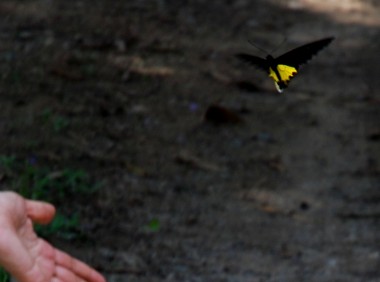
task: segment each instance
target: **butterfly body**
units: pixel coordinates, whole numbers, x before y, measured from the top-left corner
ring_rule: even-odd
[[[268,73],[269,77],[273,79],[276,87],[279,92],[282,92],[288,85],[290,81],[298,72],[299,66],[306,63],[318,52],[329,44],[334,38],[332,37],[327,38],[312,42],[294,49],[276,58],[271,55],[267,55],[265,59],[255,56],[247,54],[238,54],[237,57],[259,68]]]

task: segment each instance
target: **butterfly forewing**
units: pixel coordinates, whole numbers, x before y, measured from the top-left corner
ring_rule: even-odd
[[[294,49],[280,56],[275,59],[278,64],[282,64],[291,66],[296,68],[297,70],[300,65],[307,63],[307,61],[311,59],[313,55],[317,54],[320,50],[327,46],[335,38],[331,37],[328,37],[330,38],[327,38],[312,42]]]

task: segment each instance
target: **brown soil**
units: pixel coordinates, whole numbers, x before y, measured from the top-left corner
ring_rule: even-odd
[[[33,154],[40,163],[57,169],[66,167],[84,169],[96,181],[104,183],[94,199],[72,199],[58,205],[58,209],[83,210],[82,224],[88,240],[69,242],[54,238],[49,239],[66,251],[78,256],[103,272],[109,281],[341,281],[380,281],[380,118],[379,41],[380,33],[379,2],[374,0],[323,1],[319,0],[270,1],[132,0],[125,1],[3,0],[0,4],[0,63],[1,76],[0,99],[0,131],[3,138],[0,154],[26,158]],[[236,60],[234,54],[241,51],[262,55],[246,41],[250,40],[270,51],[287,36],[287,41],[274,53],[278,54],[298,45],[331,35],[337,39],[302,69],[283,95],[277,93],[271,80],[264,74]],[[41,117],[46,110],[67,121],[69,125],[58,133],[42,123]]]

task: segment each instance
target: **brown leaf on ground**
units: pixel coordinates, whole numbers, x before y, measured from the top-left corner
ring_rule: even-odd
[[[285,170],[285,166],[282,160],[281,156],[277,156],[279,155],[275,156],[265,159],[262,160],[268,167],[278,172],[282,172]]]
[[[76,71],[69,67],[64,65],[54,65],[49,71],[52,75],[60,77],[67,80],[76,81],[82,81],[84,78],[82,74],[77,71]]]
[[[215,164],[212,163],[201,159],[186,151],[182,151],[175,156],[175,161],[180,164],[184,164],[190,166],[194,168],[200,169],[208,171],[217,171],[221,170],[221,168]]]
[[[225,74],[215,70],[212,70],[208,72],[205,74],[219,82],[223,83],[224,84],[231,84],[233,80],[233,79]]]
[[[380,129],[375,129],[377,130],[374,130],[370,133],[369,133],[367,137],[369,141],[379,141],[380,139]]]
[[[81,64],[80,59],[79,59],[74,56],[72,56],[68,54],[64,54],[54,61],[53,62],[48,71],[52,75],[60,77],[67,80],[74,81],[81,81],[85,79],[84,75],[76,68]]]
[[[147,67],[145,66],[141,66],[139,67],[133,67],[128,71],[133,74],[137,74],[143,76],[160,77],[164,77],[173,75],[175,71],[172,68],[163,66],[151,66]]]
[[[132,57],[128,72],[132,74],[135,74],[143,76],[160,77],[170,76],[174,74],[175,70],[172,68],[164,66],[147,66],[146,62],[141,58],[139,57]]]
[[[310,207],[309,201],[290,195],[273,191],[268,191],[260,189],[252,189],[248,191],[241,194],[241,199],[248,201],[253,202],[259,210],[269,214],[274,214],[293,215],[297,211],[307,211]]]
[[[210,105],[207,109],[205,114],[204,119],[207,122],[211,122],[218,125],[231,123],[232,124],[242,123],[243,119],[236,113],[231,110],[219,105]]]

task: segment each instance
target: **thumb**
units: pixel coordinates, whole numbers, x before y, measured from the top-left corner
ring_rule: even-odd
[[[48,223],[54,218],[56,211],[55,207],[52,204],[44,202],[31,200],[26,200],[26,208],[27,216],[30,217],[33,222],[41,224],[46,224]]]

